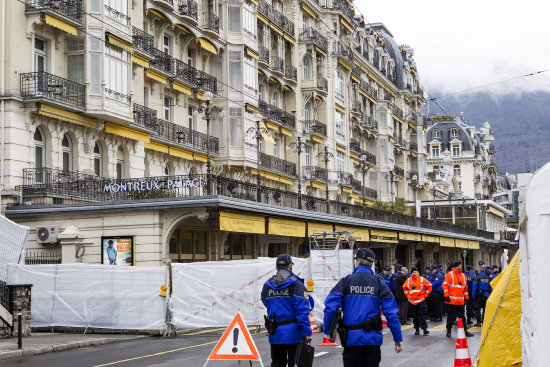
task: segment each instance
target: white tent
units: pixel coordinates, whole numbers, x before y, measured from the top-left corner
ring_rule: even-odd
[[[15,263],[24,264],[25,252],[25,248],[29,231],[29,228],[24,226],[18,225],[0,214],[0,281],[6,282],[7,278],[8,263]]]

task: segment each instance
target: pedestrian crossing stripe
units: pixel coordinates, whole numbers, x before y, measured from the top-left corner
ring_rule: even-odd
[[[401,325],[401,329],[402,331],[407,330],[413,327],[413,325]]]
[[[260,361],[263,367],[263,364],[257,348],[245,323],[239,311],[233,319],[214,348],[207,361],[210,360],[241,360]]]

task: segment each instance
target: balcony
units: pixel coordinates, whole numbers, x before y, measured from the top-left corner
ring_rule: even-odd
[[[416,152],[418,151],[418,147],[417,143],[413,142],[410,142],[409,145],[409,150],[412,151]]]
[[[335,41],[334,43],[333,41],[333,50],[332,54],[336,56],[340,56],[343,57],[352,63],[353,63],[353,53],[351,48],[343,43],[339,41]]]
[[[419,177],[418,171],[414,170],[409,170],[409,178],[412,180],[414,180],[418,181]],[[416,177],[416,178],[413,177],[417,176]]]
[[[368,116],[364,116],[363,118],[363,122],[368,128],[377,130],[378,126],[377,121],[372,118],[373,117]]]
[[[293,66],[287,66],[285,70],[285,78],[292,80],[297,81],[297,68]]]
[[[260,114],[265,118],[279,123],[282,125],[291,129],[295,129],[295,117],[294,115],[283,110],[275,106],[269,104],[264,101],[259,100],[259,104]]]
[[[360,142],[355,139],[351,138],[350,141],[350,151],[355,153],[358,155],[358,159],[360,160],[364,159],[367,164],[372,165],[376,165],[376,156],[373,154],[361,148]]]
[[[359,88],[369,95],[372,99],[377,100],[378,98],[378,90],[373,87],[366,81],[362,79],[359,85]]]
[[[259,61],[262,62],[263,62],[269,65],[270,61],[269,60],[269,49],[265,47],[261,46],[259,46]]]
[[[396,166],[394,166],[393,172],[399,177],[403,178],[405,177],[404,174],[404,169],[400,167]]]
[[[317,120],[305,120],[304,123],[304,133],[309,134],[317,135],[318,136],[325,137],[326,139],[327,133],[327,126],[319,121]]]
[[[174,59],[174,72],[177,79],[191,85],[197,85],[197,70],[188,64],[178,59]]]
[[[360,142],[355,139],[351,138],[350,141],[350,150],[355,153],[360,154],[363,152],[363,151],[360,145]]]
[[[300,30],[300,41],[305,42],[313,42],[313,44],[326,53],[328,52],[328,40],[323,36],[313,27],[308,27],[310,28],[305,28]]]
[[[296,164],[264,153],[260,153],[260,164],[263,168],[283,174],[289,176],[296,176]]]
[[[294,38],[294,34],[295,28],[294,23],[291,21],[281,13],[272,7],[267,1],[263,0],[259,0],[258,4],[257,11],[269,20],[275,25]]]
[[[263,0],[259,0],[258,5],[257,11],[264,16],[269,19],[272,19],[272,8],[270,4],[267,1]]]
[[[200,70],[196,70],[196,73],[197,87],[204,90],[209,91],[216,95],[217,92],[217,78],[205,72]]]
[[[284,17],[283,30],[284,32],[288,34],[293,38],[295,38],[295,26],[293,22],[288,19],[289,18]]]
[[[326,93],[328,93],[328,80],[325,78],[317,78],[317,89]]]
[[[396,116],[402,120],[403,120],[403,115],[404,117],[403,111],[402,109],[396,106],[394,106],[394,108],[393,112]]]
[[[65,20],[70,22],[74,26],[82,26],[83,2],[82,0],[25,0],[25,14],[31,14],[38,13],[51,14]]]
[[[21,95],[25,100],[36,101],[49,101],[81,111],[84,111],[86,107],[86,86],[46,72],[32,72],[30,73],[24,73],[20,74],[20,79]]]
[[[166,74],[173,74],[173,70],[174,66],[173,58],[168,54],[155,48],[151,48],[150,52],[153,58],[150,62],[150,67],[162,72]]]
[[[198,6],[196,2],[192,0],[183,0],[179,2],[178,7],[178,11],[180,15],[182,15],[190,17],[196,21],[198,21]]]
[[[285,73],[284,60],[281,58],[277,56],[272,56],[271,58],[271,62],[270,67],[275,71],[279,72],[283,74]]]
[[[343,172],[338,172],[338,184],[342,186],[345,186],[352,187],[352,185],[353,179],[354,179],[352,174]]]
[[[141,105],[134,103],[133,106],[133,116],[134,120],[133,125],[153,131],[157,131],[158,127],[157,111]]]
[[[133,47],[134,51],[138,51],[143,54],[150,55],[152,50],[154,49],[154,37],[151,35],[141,30],[134,26],[132,28],[132,37]]]
[[[207,29],[214,31],[217,34],[219,34],[219,18],[216,14],[212,13],[203,13],[202,18],[202,22],[203,22],[202,26]]]
[[[158,122],[158,128],[156,132],[152,137],[171,143],[176,143],[182,146],[188,147],[201,152],[206,153],[207,151],[207,135],[167,121],[159,119]],[[210,150],[211,154],[219,154],[219,139],[215,137],[210,137]]]
[[[354,16],[354,11],[352,7],[348,6],[346,2],[343,0],[332,0],[332,7],[328,6],[328,4],[326,5],[321,5],[325,8],[332,8],[332,9],[341,11],[341,13],[347,17],[349,18],[347,19],[353,20]]]
[[[321,182],[325,182],[327,178],[327,170],[324,168],[319,167],[315,166],[305,166],[304,169],[304,179],[309,180],[317,181]]]
[[[282,29],[283,27],[284,22],[284,18],[285,18],[282,13],[275,9],[272,9],[272,17],[273,23],[277,26]]]
[[[352,112],[361,113],[362,113],[362,106],[360,101],[354,100],[356,101],[352,101]]]
[[[353,64],[351,69],[351,73],[356,76],[359,77],[360,77],[361,73],[361,69],[358,65],[354,64]]]
[[[283,112],[282,121],[282,125],[291,129],[294,129],[295,127],[295,116],[291,113],[285,111]]]

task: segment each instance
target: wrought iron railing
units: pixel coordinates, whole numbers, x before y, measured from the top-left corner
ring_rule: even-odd
[[[354,17],[354,12],[353,8],[348,5],[348,3],[342,0],[332,0],[332,7],[333,9],[337,9],[339,10],[350,19],[352,20]],[[327,7],[329,6],[325,6],[323,7]]]
[[[352,173],[338,172],[338,184],[344,186],[352,186],[353,178],[354,180]]]
[[[258,5],[257,11],[264,16],[269,20],[273,22],[273,24],[280,28],[294,38],[294,32],[295,28],[294,23],[281,13],[277,10],[272,7],[267,1],[263,0],[259,0]]]
[[[400,108],[396,106],[394,106],[394,108],[393,113],[398,117],[401,119],[403,119],[404,113],[403,115],[403,110]]]
[[[363,121],[366,125],[368,127],[372,129],[377,129],[378,127],[377,121],[373,118],[369,116],[365,116],[363,119]]]
[[[264,62],[268,64],[270,63],[269,58],[269,49],[265,47],[261,46],[259,46],[259,60],[260,62]]]
[[[197,22],[198,18],[198,6],[196,2],[192,0],[179,0],[178,3],[178,11],[180,15],[185,15],[190,17],[196,20]]]
[[[353,63],[351,70],[352,74],[358,77],[360,77],[361,73],[361,69],[358,65],[354,64]]]
[[[288,66],[288,64],[285,70],[285,77],[292,80],[297,81],[297,68],[293,66]]]
[[[277,26],[282,29],[284,24],[284,16],[282,13],[275,9],[272,9],[272,17],[273,23]]]
[[[327,177],[327,170],[324,168],[319,167],[315,166],[305,166],[304,169],[304,179],[309,180],[313,180],[318,181],[325,182]]]
[[[323,123],[317,120],[305,120],[304,123],[304,131],[305,133],[314,134],[322,137],[326,137],[327,135],[327,126]]]
[[[61,264],[62,262],[62,257],[60,253],[58,254],[55,252],[31,251],[33,252],[27,251],[25,255],[25,265]]]
[[[170,142],[177,143],[184,146],[190,147],[203,152],[206,153],[207,149],[207,135],[194,130],[189,129],[183,126],[164,120],[158,119],[158,130],[151,136]],[[219,139],[215,137],[210,136],[210,150],[211,154],[219,154]]]
[[[285,126],[291,129],[294,129],[295,127],[295,116],[291,113],[284,111],[283,114],[281,121],[283,126]]]
[[[355,112],[361,113],[362,111],[362,106],[360,101],[355,100],[353,101],[352,102],[352,111]]]
[[[196,74],[197,74],[196,81],[198,87],[211,92],[214,94],[218,93],[217,92],[217,78],[203,71],[197,69]]]
[[[295,117],[294,115],[283,110],[275,106],[269,104],[262,100],[259,100],[259,104],[260,114],[266,118],[273,121],[277,122],[292,129],[296,128],[295,127]]]
[[[271,61],[270,68],[274,70],[280,72],[284,74],[285,70],[284,64],[284,60],[281,58],[277,56],[271,56]]]
[[[351,48],[340,41],[334,41],[333,44],[333,50],[332,54],[337,56],[341,56],[345,58],[351,62],[353,62],[353,53]]]
[[[293,38],[295,38],[295,26],[293,22],[288,19],[289,18],[284,17],[283,21],[283,28],[284,32],[288,34]]]
[[[173,58],[168,54],[155,48],[150,49],[150,54],[154,57],[150,62],[151,68],[154,68],[168,74],[173,74],[173,70],[174,66]]]
[[[25,0],[25,11],[28,15],[30,13],[41,12],[45,12],[52,11],[63,15],[79,23],[82,23],[83,5],[83,0]]]
[[[21,94],[22,98],[35,98],[46,99],[70,105],[80,109],[85,109],[86,105],[86,86],[72,81],[46,72],[31,72],[20,74]]]
[[[94,178],[96,176],[81,173],[68,171],[52,168],[47,168],[23,169],[23,185],[28,186],[55,184],[72,182],[76,180],[82,180]]]
[[[132,38],[133,46],[134,50],[138,50],[149,55],[154,48],[154,37],[147,33],[134,26],[132,28]]]
[[[133,116],[134,120],[133,124],[140,127],[146,128],[150,130],[156,131],[158,128],[158,124],[157,111],[141,105],[134,103],[133,106]]]
[[[0,304],[6,311],[10,310],[9,306],[10,294],[9,288],[5,282],[4,281],[0,281]]]
[[[326,53],[328,52],[328,40],[323,36],[313,27],[309,27],[300,30],[300,41],[308,42],[312,42],[322,50]]]
[[[260,153],[260,163],[261,167],[287,175],[294,176],[296,175],[296,164],[270,155],[264,153]]]
[[[272,17],[272,8],[270,4],[267,1],[263,0],[259,0],[258,5],[257,11],[269,19],[273,18]]]
[[[369,95],[372,98],[376,100],[377,98],[378,100],[378,93],[377,89],[373,87],[366,81],[362,79],[360,83],[359,84],[359,88]]]
[[[203,13],[203,27],[210,29],[214,31],[219,34],[219,18],[216,14],[212,13]]]
[[[325,78],[318,78],[317,81],[317,89],[319,89],[325,92],[328,92],[328,80]]]
[[[130,25],[131,23],[131,17],[107,5],[104,6],[105,10],[105,14],[114,19],[124,24]]]
[[[176,78],[189,84],[196,85],[197,83],[197,70],[193,67],[186,63],[178,59],[174,59],[174,70]]]

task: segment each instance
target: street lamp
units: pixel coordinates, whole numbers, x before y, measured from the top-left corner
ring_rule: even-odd
[[[413,187],[413,191],[414,205],[416,217],[420,217],[419,213],[417,213],[417,203],[416,205],[417,199],[417,195],[416,191],[419,187],[418,182],[418,177],[415,173],[411,178]]]
[[[298,169],[298,176],[297,174],[298,182],[298,209],[302,209],[301,194],[302,196],[301,189],[301,159],[300,157],[302,152],[302,148],[306,148],[306,144],[300,140],[302,136],[301,132],[297,132],[296,134],[297,140],[296,142],[291,142],[288,146],[288,148],[296,148],[297,153]]]
[[[261,203],[261,181],[260,158],[261,160],[260,151],[260,142],[263,138],[262,134],[268,133],[266,129],[259,126],[263,118],[262,114],[257,113],[253,116],[256,122],[256,127],[251,127],[247,130],[246,134],[254,133],[256,138],[257,158],[257,201]]]
[[[394,192],[393,187],[394,179],[399,177],[395,174],[394,170],[394,166],[392,164],[390,167],[390,170],[386,176],[386,178],[389,178],[390,180],[390,188],[391,202],[391,206],[392,214],[394,211]]]
[[[206,120],[207,125],[206,130],[207,139],[206,140],[207,160],[206,164],[207,172],[207,180],[206,184],[207,194],[211,194],[211,181],[210,177],[211,173],[210,150],[210,140],[209,127],[211,118],[218,115],[222,117],[224,116],[224,111],[220,108],[216,106],[210,107],[210,103],[213,97],[213,93],[209,91],[206,91],[203,96],[205,104],[198,107],[195,113],[198,115],[198,113],[204,113],[203,119]],[[178,142],[185,139],[184,135],[183,137],[184,132],[176,132]]]
[[[363,195],[362,202],[363,206],[365,206],[366,205],[365,200],[365,176],[368,171],[371,167],[368,163],[367,165],[367,159],[368,159],[367,155],[363,153],[360,157],[360,163],[362,174],[363,187],[362,188],[362,197]]]
[[[326,199],[326,210],[328,214],[329,212],[329,196],[328,175],[329,171],[328,167],[328,163],[330,159],[335,156],[330,152],[328,150],[328,146],[324,145],[324,152],[319,152],[317,156],[324,159],[326,172],[325,179]]]

